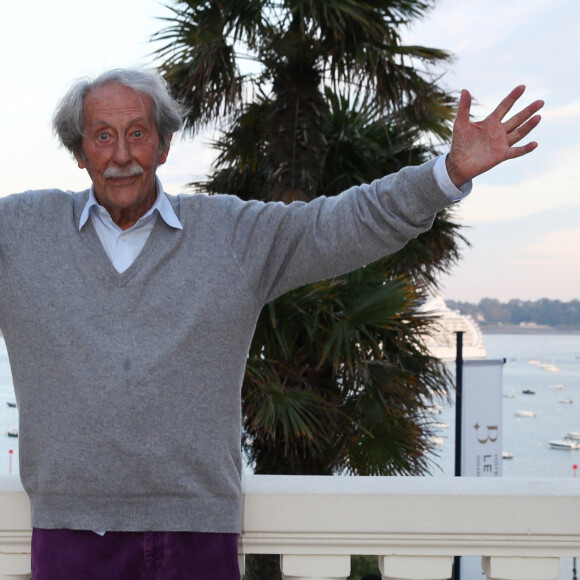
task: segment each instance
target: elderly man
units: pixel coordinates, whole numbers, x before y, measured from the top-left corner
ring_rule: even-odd
[[[238,579],[237,536],[240,530],[240,388],[254,325],[264,303],[296,286],[351,270],[401,248],[410,238],[429,228],[436,212],[463,196],[475,176],[504,161],[530,152],[537,145],[514,146],[538,124],[538,100],[504,122],[505,116],[525,89],[516,87],[483,123],[469,122],[470,93],[462,92],[449,155],[347,191],[337,197],[287,205],[243,202],[233,196],[166,196],[155,172],[167,159],[172,135],[181,126],[181,111],[157,75],[140,71],[116,70],[74,85],[58,106],[54,119],[55,131],[93,181],[90,190],[75,193],[52,190],[27,192],[0,200],[0,323],[9,351],[20,414],[21,479],[31,501],[33,529],[32,554],[33,580]]]

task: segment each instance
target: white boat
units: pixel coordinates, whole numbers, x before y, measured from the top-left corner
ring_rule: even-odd
[[[559,372],[560,369],[552,363],[544,362],[536,359],[532,359],[527,362],[532,365],[537,366],[551,372]]]
[[[502,453],[502,459],[513,459],[514,456],[513,453],[508,452],[504,451]]]
[[[444,443],[446,437],[434,435],[430,435],[429,438],[432,444],[437,447],[442,447]]]
[[[444,361],[454,361],[456,356],[457,331],[463,332],[462,353],[464,359],[485,359],[487,355],[483,335],[476,321],[470,315],[462,315],[459,311],[448,308],[442,296],[438,294],[421,306],[421,313],[433,316],[433,321],[428,334],[423,336],[424,343],[431,355]]]
[[[567,437],[569,439],[576,440],[580,440],[580,431],[575,431],[577,432],[568,432]]]
[[[536,417],[536,413],[534,411],[530,410],[515,410],[514,415],[521,417],[532,417],[530,418]]]
[[[545,364],[539,365],[541,366],[546,370],[550,372],[559,372],[560,369],[556,366],[552,364],[548,363],[543,363]]]
[[[574,402],[570,399],[562,398],[563,399],[558,399],[558,403],[567,404],[571,404]]]
[[[550,447],[555,449],[574,450],[580,448],[580,443],[569,439],[562,439],[560,440],[553,440],[549,442]]]

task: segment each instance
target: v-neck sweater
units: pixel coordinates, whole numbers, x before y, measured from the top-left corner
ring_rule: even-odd
[[[431,226],[435,213],[451,203],[433,179],[433,161],[343,192],[340,196],[290,204],[244,202],[233,196],[167,195],[184,229],[176,230],[158,219],[140,255],[124,273],[115,271],[90,221],[79,231],[78,222],[89,192],[74,193],[55,190],[30,191],[0,199],[0,325],[8,350],[19,412],[20,475],[31,502],[33,527],[123,531],[167,531],[240,532],[241,515],[241,386],[250,344],[260,310],[270,300],[295,287],[355,269],[401,248],[406,242]]]

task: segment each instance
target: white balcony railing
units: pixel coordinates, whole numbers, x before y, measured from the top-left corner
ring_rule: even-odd
[[[545,580],[558,578],[558,558],[580,556],[580,479],[550,479],[382,477],[329,477],[247,476],[244,481],[243,530],[240,541],[240,560],[243,566],[244,555],[256,553],[281,554],[281,567],[285,580],[337,580],[349,577],[351,554],[377,555],[384,579],[444,580],[452,575],[452,557],[456,555],[481,556],[483,570],[489,579],[522,580]],[[28,500],[15,477],[0,476],[0,580],[28,579],[30,575],[30,537]]]

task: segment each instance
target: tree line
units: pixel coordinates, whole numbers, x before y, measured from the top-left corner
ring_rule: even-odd
[[[465,302],[449,300],[446,301],[448,307],[455,310],[459,310],[462,314],[468,314],[478,321],[482,327],[489,325],[514,325],[535,324],[563,328],[580,327],[580,300],[565,302],[558,300],[543,299],[532,301],[527,301],[516,299],[503,303],[496,299],[484,298],[476,304]]]

